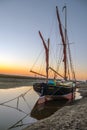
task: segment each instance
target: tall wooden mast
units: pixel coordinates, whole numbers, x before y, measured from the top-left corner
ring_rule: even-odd
[[[47,71],[46,69],[47,77],[47,81],[48,83],[49,73],[49,49],[50,39],[48,39],[48,45],[47,49],[48,47],[47,52],[47,57],[46,55],[47,59],[47,63],[46,67]]]
[[[67,10],[66,5],[62,8],[65,9],[65,54],[66,52],[65,56],[66,54],[65,58],[66,56],[65,65],[65,77],[64,75],[66,81],[67,79],[67,53],[66,49],[67,45]]]
[[[48,81],[48,75],[49,63],[49,38],[48,41],[48,47],[46,44],[40,31],[39,30],[39,34],[42,40],[44,48],[45,48],[46,60],[46,71],[47,83]]]
[[[62,29],[62,26],[59,14],[58,9],[58,7],[56,7],[57,19],[58,19],[59,27],[61,38],[63,45],[63,50],[64,58],[63,56],[64,68],[64,79],[67,80],[67,61],[66,48],[66,34],[67,36],[66,32],[67,33],[65,28],[65,39],[64,36]],[[65,17],[65,27],[66,25],[66,15]],[[64,6],[64,8],[65,8],[65,7]],[[66,11],[65,12],[66,14]]]

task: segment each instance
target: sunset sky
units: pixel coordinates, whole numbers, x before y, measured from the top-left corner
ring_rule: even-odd
[[[69,45],[71,46],[73,60],[74,68],[75,66],[76,78],[79,79],[86,80],[87,78],[87,13],[87,0],[0,0],[0,73],[3,74],[9,74],[26,75],[30,75],[30,70],[38,55],[42,47],[41,40],[38,34],[39,29],[40,30],[46,40],[51,37],[52,22],[56,21],[56,6],[58,6],[60,14],[61,19],[62,20],[64,25],[64,13],[62,12],[62,8],[65,4],[66,2],[68,12],[67,23],[68,36],[70,43],[74,43],[73,45]],[[59,39],[58,43],[61,43],[60,39]]]

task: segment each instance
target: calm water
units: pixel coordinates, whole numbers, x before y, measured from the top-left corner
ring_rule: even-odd
[[[22,124],[27,124],[32,123],[36,121],[37,121],[37,120],[31,117],[30,116],[31,111],[33,108],[35,104],[38,99],[38,95],[33,91],[32,86],[26,86],[17,88],[5,89],[0,89],[0,130],[6,130],[15,124],[17,125],[13,126],[17,128],[14,128],[14,130],[20,130],[26,126],[24,125]],[[23,125],[22,127],[16,127],[18,125]],[[21,119],[23,122],[24,123],[19,122],[19,123],[16,122],[20,121]]]
[[[61,103],[58,101],[51,101],[41,105],[38,105],[37,107],[36,103],[39,97],[35,91],[34,91],[32,86],[22,86],[22,87],[6,89],[0,89],[0,130],[5,130],[9,129],[14,130],[20,130],[24,128],[28,125],[37,121],[38,120],[45,118],[49,116],[54,113],[54,112],[62,107],[68,103],[65,101],[61,101]],[[78,92],[77,94],[80,96]]]

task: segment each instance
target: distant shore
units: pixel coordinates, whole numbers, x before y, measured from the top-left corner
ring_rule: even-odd
[[[54,113],[54,114],[47,118],[39,121],[25,128],[24,130],[78,130],[76,129],[81,130],[87,130],[87,83],[82,83],[78,85],[79,91],[83,97],[82,99],[75,101],[70,105],[64,107]]]
[[[34,83],[40,81],[38,82],[42,82],[46,79],[43,78],[35,77],[24,76],[12,75],[8,75],[0,74],[0,89],[14,88],[16,87],[25,86],[32,86],[33,84]]]

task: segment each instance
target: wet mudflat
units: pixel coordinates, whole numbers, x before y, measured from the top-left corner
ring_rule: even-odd
[[[76,129],[83,130],[87,130],[87,83],[80,83],[82,84],[78,84],[79,92],[82,94],[80,95],[84,97],[82,98],[81,98],[72,102],[72,103],[68,105],[63,107],[59,110],[54,113],[54,114],[49,117],[39,121],[38,122],[33,124],[29,126],[25,129],[23,130],[41,130],[39,129],[44,130],[67,130],[65,129],[70,130],[78,130]]]

